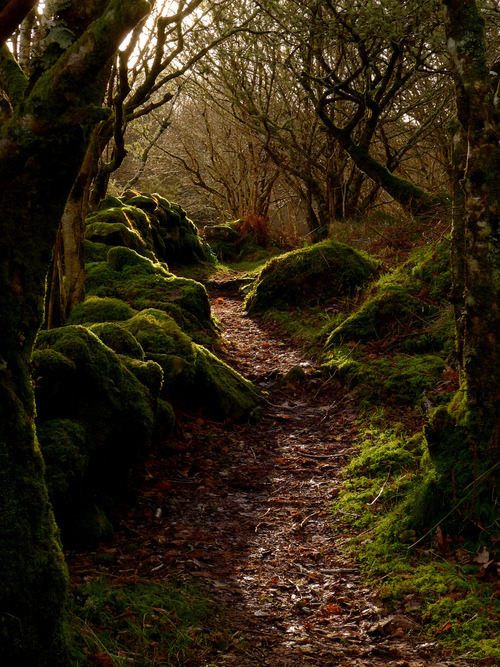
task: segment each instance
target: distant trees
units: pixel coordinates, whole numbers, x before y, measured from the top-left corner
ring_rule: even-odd
[[[110,176],[121,164],[126,155],[125,136],[130,123],[151,115],[155,118],[159,129],[157,139],[169,126],[169,114],[182,86],[184,74],[210,50],[245,26],[234,22],[215,35],[209,28],[211,6],[200,0],[163,0],[153,3],[154,7],[147,20],[138,24],[114,58],[107,63],[107,80],[100,103],[113,111],[109,116],[96,124],[83,165],[69,197],[63,214],[50,276],[47,303],[47,323],[49,327],[63,323],[74,305],[83,299],[84,287],[83,256],[82,252],[84,220],[89,208],[94,208],[105,195]],[[54,62],[64,49],[71,45],[85,29],[89,15],[83,4],[57,2],[44,2],[42,13],[30,12],[12,39],[12,46],[21,67],[28,76],[36,76]],[[219,11],[228,3],[222,0]]]
[[[377,201],[396,199],[410,214],[432,214],[443,204],[443,193],[449,190],[446,129],[450,116],[452,86],[440,28],[439,4],[436,0],[374,3],[369,0],[346,4],[314,1],[281,3],[270,0],[256,2],[240,2],[236,11],[250,13],[256,4],[260,10],[249,31],[239,34],[220,48],[213,49],[193,70],[197,92],[189,93],[199,109],[210,108],[207,124],[227,126],[229,113],[256,150],[265,154],[278,171],[276,184],[283,184],[301,201],[312,239],[324,237],[331,222],[359,217]],[[211,131],[213,139],[211,151],[223,152],[228,148],[222,136],[219,150],[217,132]],[[183,137],[182,118],[178,125],[174,114],[171,127]],[[210,29],[216,34],[222,27],[216,20]],[[198,148],[189,141],[191,160]],[[184,167],[189,170],[194,164],[188,160]]]

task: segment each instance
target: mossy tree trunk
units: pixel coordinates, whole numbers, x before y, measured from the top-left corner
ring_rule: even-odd
[[[496,100],[498,92],[493,89],[486,60],[484,23],[474,0],[443,0],[448,44],[455,70],[457,114],[462,130],[455,135],[457,145],[462,135],[466,143],[466,161],[454,209],[454,264],[458,304],[463,304],[457,323],[459,360],[462,374],[460,393],[448,410],[438,410],[427,430],[427,439],[441,488],[454,496],[452,500],[464,522],[472,522],[489,533],[498,533],[498,492],[500,484],[499,452],[500,448],[500,241],[499,237],[500,199],[500,142],[499,115]]]
[[[45,324],[48,329],[64,325],[69,315],[75,306],[83,302],[85,297],[84,252],[84,240],[85,222],[92,178],[98,155],[96,132],[94,131],[81,168],[68,197],[61,219],[57,242],[54,247],[52,262],[52,271],[48,274],[46,297],[46,311]]]
[[[84,157],[92,127],[104,113],[98,106],[102,95],[101,73],[107,62],[130,29],[149,10],[149,5],[141,0],[111,0],[99,17],[71,47],[31,87],[10,53],[3,47],[0,54],[0,82],[12,108],[11,116],[0,129],[0,306],[2,317],[0,338],[0,664],[9,666],[70,664],[63,629],[63,614],[67,582],[67,574],[43,476],[43,463],[37,443],[34,423],[35,409],[30,367],[32,349],[43,314],[45,278],[64,205]]]

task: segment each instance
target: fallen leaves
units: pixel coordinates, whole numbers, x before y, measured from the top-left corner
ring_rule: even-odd
[[[241,317],[240,302],[227,295],[215,297],[216,315],[230,333],[224,358],[249,378],[261,378],[269,392],[260,421],[254,426],[216,423],[197,416],[180,415],[178,441],[169,444],[170,455],[146,462],[147,476],[136,507],[131,509],[103,562],[100,551],[76,558],[72,576],[79,578],[105,572],[119,580],[133,581],[137,576],[154,579],[196,580],[229,610],[228,626],[239,626],[241,647],[235,639],[227,664],[219,651],[216,663],[243,666],[261,664],[387,665],[386,656],[415,657],[419,652],[403,639],[420,628],[405,615],[387,615],[377,603],[375,591],[361,588],[359,569],[342,558],[337,547],[344,534],[333,534],[328,504],[341,486],[340,467],[355,443],[355,409],[338,388],[309,376],[301,386],[275,384],[294,365],[314,372],[314,366],[254,320]],[[106,654],[95,654],[95,664],[111,665]],[[491,567],[484,552],[478,566]],[[205,654],[198,664],[209,664],[213,661]],[[381,655],[384,661],[372,662],[371,655]]]

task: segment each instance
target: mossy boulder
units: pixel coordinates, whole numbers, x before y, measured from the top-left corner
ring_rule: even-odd
[[[123,246],[134,250],[139,253],[147,256],[153,259],[152,243],[148,243],[148,238],[144,236],[139,228],[132,223],[122,207],[99,212],[86,219],[85,239],[93,243],[102,244],[109,246]]]
[[[91,325],[90,330],[97,335],[102,342],[118,354],[142,361],[144,360],[144,351],[140,344],[134,336],[122,326],[113,322],[104,322]]]
[[[243,220],[236,220],[220,224],[204,226],[203,233],[205,238],[215,255],[219,261],[227,262],[236,261],[243,256],[256,249],[256,243],[249,238],[245,239],[241,231]]]
[[[268,219],[252,214],[247,214],[245,218],[227,222],[222,224],[206,225],[203,229],[203,235],[219,261],[230,262],[259,259],[270,255],[270,247],[275,255],[284,248],[279,249],[270,229]]]
[[[107,254],[109,250],[109,246],[104,243],[100,242],[93,242],[85,239],[84,244],[84,258],[86,263],[102,261],[106,261]]]
[[[417,249],[403,265],[383,276],[375,283],[358,309],[335,325],[327,336],[325,361],[323,368],[327,374],[338,379],[349,388],[355,388],[361,399],[366,402],[397,402],[413,405],[424,399],[428,410],[429,395],[440,385],[448,388],[437,391],[432,397],[431,404],[449,399],[449,395],[454,389],[454,383],[445,381],[444,372],[454,374],[448,365],[451,361],[454,342],[454,320],[452,308],[447,299],[451,284],[449,264],[449,242],[445,239],[435,246]]]
[[[110,246],[123,246],[133,249],[139,254],[165,262],[179,265],[214,261],[214,256],[208,245],[200,235],[196,226],[187,216],[186,212],[178,205],[169,202],[158,194],[145,194],[129,190],[120,197],[107,197],[100,205],[96,212],[87,217],[85,238],[94,243],[104,243]]]
[[[136,312],[130,305],[119,299],[111,297],[100,297],[91,295],[86,298],[84,302],[76,306],[71,313],[67,322],[68,325],[85,324],[96,322],[110,322],[126,320],[133,316]]]
[[[157,414],[157,403],[161,382],[144,384],[98,336],[84,326],[67,326],[39,334],[33,360],[37,407],[37,425],[40,443],[47,463],[48,486],[54,491],[54,506],[58,523],[67,542],[84,542],[101,538],[108,534],[112,520],[115,501],[126,493],[131,471],[136,469],[155,434]],[[123,329],[122,341],[130,334]],[[139,354],[138,343],[134,353]]]
[[[161,366],[164,380],[161,396],[168,401],[181,401],[188,405],[190,409],[202,409],[215,416],[239,419],[248,416],[259,402],[259,396],[253,385],[202,346],[195,343],[184,333],[173,319],[162,310],[150,309],[140,312],[122,325],[131,333],[141,346],[145,353],[145,358],[155,362]]]
[[[453,344],[453,313],[447,299],[451,286],[449,241],[445,239],[436,246],[417,249],[403,265],[394,271],[381,277],[374,286],[358,310],[345,319],[331,331],[326,342],[326,348],[331,349],[350,342],[363,343],[387,339],[386,349],[410,352],[439,352],[445,349],[449,354]]]
[[[177,277],[168,272],[164,264],[152,261],[123,246],[109,249],[106,262],[89,263],[86,268],[86,289],[88,296],[85,302],[76,308],[70,316],[70,323],[81,322],[100,306],[116,304],[116,300],[124,302],[125,306],[134,311],[155,308],[163,310],[176,320],[180,327],[196,341],[205,344],[213,343],[217,338],[217,330],[211,315],[210,304],[205,288],[199,283],[193,280]],[[123,319],[116,316],[99,320]]]
[[[433,390],[442,377],[447,365],[442,358],[434,355],[418,355],[413,357],[397,354],[372,358],[361,351],[357,352],[347,348],[341,348],[324,363],[323,370],[331,377],[340,381],[348,390],[356,389],[360,403],[367,405],[378,403],[391,404],[396,403],[412,405],[418,404],[427,393]]]
[[[269,260],[261,271],[246,299],[245,306],[249,313],[260,313],[270,309],[288,308],[304,304],[315,305],[326,302],[334,296],[351,294],[365,285],[377,273],[378,263],[368,256],[346,245],[330,240],[326,240],[303,249],[295,250]]]

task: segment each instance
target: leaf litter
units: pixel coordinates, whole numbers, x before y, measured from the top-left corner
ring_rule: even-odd
[[[378,600],[376,590],[365,586],[356,565],[343,555],[342,546],[349,537],[337,525],[329,507],[342,485],[341,472],[356,444],[356,407],[342,389],[323,380],[313,362],[257,318],[245,317],[238,294],[222,292],[223,284],[210,290],[213,311],[221,325],[225,342],[224,359],[266,392],[261,416],[257,423],[245,425],[212,421],[202,416],[180,415],[176,437],[168,455],[157,453],[146,461],[142,485],[135,506],[124,509],[121,523],[112,541],[90,552],[67,554],[74,585],[97,576],[113,577],[118,582],[197,582],[218,605],[218,610],[205,629],[214,639],[199,650],[192,662],[178,663],[213,667],[267,665],[271,667],[316,666],[460,667],[472,664],[466,660],[448,661],[436,654],[433,644],[422,635],[417,606],[406,614],[390,614]],[[288,371],[295,367],[305,370],[301,381],[286,381]],[[487,554],[481,554],[481,562],[488,563]]]

